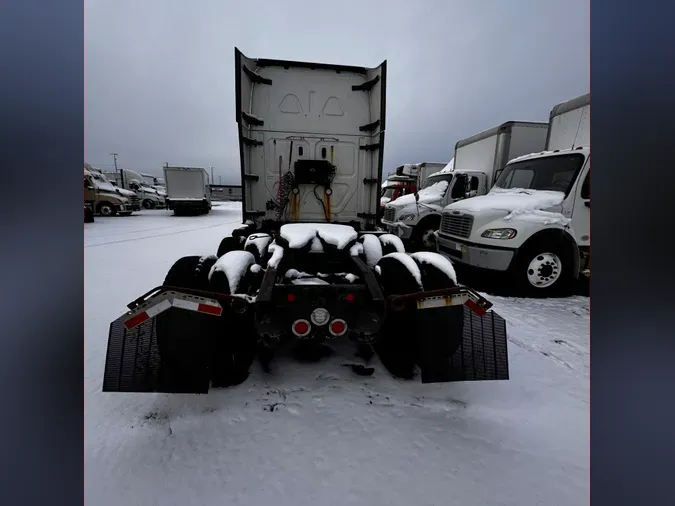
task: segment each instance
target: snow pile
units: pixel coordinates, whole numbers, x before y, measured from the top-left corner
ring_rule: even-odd
[[[91,181],[96,188],[100,190],[113,193],[117,193],[117,188],[109,182],[98,177],[92,175]]]
[[[398,252],[405,253],[405,248],[401,239],[393,234],[382,234],[379,238],[383,245],[388,246],[386,245],[393,246]]]
[[[357,232],[350,226],[334,224],[313,224],[295,223],[283,225],[280,230],[280,236],[287,240],[290,248],[300,248],[309,243],[309,241],[319,237],[324,241],[341,249],[351,242],[357,239]]]
[[[362,237],[363,250],[366,258],[366,263],[368,267],[372,269],[382,257],[382,245],[378,237],[372,234],[367,234]]]
[[[353,256],[358,256],[362,254],[363,254],[364,248],[363,250],[363,246],[361,243],[357,242],[350,249],[350,255]]]
[[[558,223],[564,226],[569,224],[570,220],[559,213],[555,212],[543,211],[561,205],[566,195],[560,191],[537,190],[515,188],[511,189],[503,189],[495,187],[486,195],[460,201],[452,205],[451,209],[460,210],[474,213],[491,210],[503,211],[509,213],[504,219],[509,220],[513,219],[518,220],[546,224]]]
[[[208,276],[209,282],[215,272],[223,272],[227,278],[231,294],[237,293],[237,289],[242,278],[246,272],[255,262],[254,256],[250,252],[244,251],[237,250],[231,251],[220,257],[212,267]]]
[[[290,279],[297,279],[305,277],[311,277],[312,275],[308,273],[297,271],[299,270],[293,269],[288,269],[285,274],[284,277]]]
[[[420,288],[423,288],[421,276],[421,272],[418,266],[410,255],[403,253],[395,252],[384,256],[383,258],[393,258],[397,260],[407,268],[413,276]]]
[[[124,196],[127,197],[135,197],[136,195],[136,193],[132,191],[120,188],[115,188],[116,192],[118,192]]]
[[[276,269],[283,258],[284,252],[282,247],[274,243],[269,246],[268,250],[272,255],[268,262],[268,266]]]
[[[454,169],[454,156],[451,160],[439,173],[445,173],[452,172]]]
[[[250,271],[251,273],[256,274],[260,273],[263,269],[262,268],[259,264],[253,264],[252,266],[251,264]]]
[[[421,264],[427,264],[431,265],[445,274],[457,285],[457,278],[455,270],[450,260],[439,254],[431,252],[417,252],[410,255],[414,260]]]
[[[326,281],[317,277],[302,277],[304,278],[299,278],[291,280],[291,283],[295,285],[328,285],[330,284]]]
[[[345,275],[345,279],[350,283],[353,283],[359,279],[359,277],[351,273],[349,273]]]
[[[447,180],[442,180],[427,187],[422,189],[418,192],[419,204],[430,204],[438,201],[443,198],[448,187],[449,183]],[[401,207],[412,204],[414,205],[416,201],[415,194],[410,194],[398,198],[389,205]]]

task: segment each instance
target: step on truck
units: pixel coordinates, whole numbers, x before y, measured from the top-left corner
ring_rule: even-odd
[[[128,310],[110,325],[103,391],[137,392],[205,393],[211,388],[243,384],[255,362],[265,373],[274,376],[279,365],[279,350],[298,352],[302,358],[319,362],[336,339],[353,341],[355,354],[348,364],[355,375],[370,375],[376,372],[369,362],[376,353],[385,369],[396,377],[431,382],[509,379],[505,322],[477,292],[458,283],[451,261],[436,253],[407,254],[398,237],[376,231],[385,131],[386,61],[376,68],[248,58],[235,48],[236,107],[243,191],[243,225],[222,240],[215,255],[196,254],[176,260],[161,284],[129,303]]]
[[[490,189],[494,181],[509,160],[520,155],[543,149],[546,141],[547,123],[513,121],[509,121],[456,142],[453,159],[442,171],[429,175],[418,194],[401,198],[384,207],[382,225],[391,233],[395,234],[408,243],[411,248],[432,251],[436,251],[436,234],[441,222],[442,208],[453,202],[480,195],[485,195]]]
[[[524,294],[542,296],[568,293],[575,279],[582,275],[590,275],[590,93],[555,106],[550,113],[545,151],[525,155],[509,161],[488,195],[450,204],[445,208],[438,236],[438,251],[453,261],[479,268],[487,272],[503,272],[510,276],[512,285]]]

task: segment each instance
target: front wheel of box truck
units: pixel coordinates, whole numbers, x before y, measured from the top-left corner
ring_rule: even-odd
[[[565,295],[570,287],[572,276],[573,263],[571,259],[571,253],[564,243],[556,244],[551,244],[546,241],[536,241],[525,245],[524,249],[518,252],[511,268],[510,273],[515,283],[516,289],[523,295],[533,297],[547,297]]]

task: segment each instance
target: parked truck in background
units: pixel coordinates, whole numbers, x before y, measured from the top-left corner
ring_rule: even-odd
[[[95,212],[103,216],[128,216],[132,214],[133,209],[130,200],[121,194],[101,173],[91,170],[84,169],[84,200],[85,206],[89,205]]]
[[[157,191],[160,197],[166,198],[166,189],[164,179],[150,174],[141,173],[145,183]]]
[[[166,201],[168,209],[173,210],[175,215],[179,215],[191,212],[206,214],[212,209],[208,172],[203,168],[185,167],[174,167],[166,165],[164,168],[164,176],[167,186],[167,197]]]
[[[451,204],[444,209],[438,237],[438,251],[453,261],[490,271],[499,271],[509,273],[515,285],[522,291],[532,295],[547,295],[567,292],[571,282],[582,274],[590,274],[590,93],[555,106],[550,113],[545,151],[525,155],[512,160],[505,166],[489,195]]]
[[[543,149],[546,141],[547,123],[510,121],[481,132],[456,143],[453,161],[440,172],[428,177],[423,187],[416,196],[404,197],[386,206],[382,222],[390,232],[411,243],[416,249],[436,250],[436,232],[440,226],[442,210],[447,204],[460,200],[486,194],[503,168],[510,159],[534,151]]]
[[[244,383],[256,357],[264,373],[273,371],[277,352],[290,349],[303,350],[303,356],[318,362],[333,339],[356,342],[361,356],[345,363],[355,374],[370,375],[376,370],[368,365],[375,352],[381,364],[398,378],[419,379],[422,383],[509,379],[506,321],[490,310],[491,304],[473,290],[459,284],[451,262],[434,252],[407,254],[398,238],[376,230],[384,144],[387,64],[372,68],[330,64],[247,58],[235,48],[236,113],[243,192],[243,226],[223,238],[215,255],[200,254],[178,258],[160,285],[136,299],[110,327],[103,387],[106,392],[151,392],[200,393]],[[176,180],[189,173],[186,169],[165,168],[170,206]]]
[[[165,208],[165,199],[156,190],[146,183],[142,175],[135,171],[128,169],[121,169],[116,172],[107,172],[103,174],[108,178],[116,183],[118,187],[135,192],[140,200],[141,206],[145,209]]]

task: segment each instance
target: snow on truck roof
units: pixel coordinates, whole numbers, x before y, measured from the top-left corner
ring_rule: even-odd
[[[542,156],[551,156],[567,154],[574,152],[580,152],[586,155],[590,150],[590,146],[579,146],[579,147],[537,152],[533,153],[525,154],[508,161],[507,165],[518,161],[522,161],[527,159],[536,158]]]

